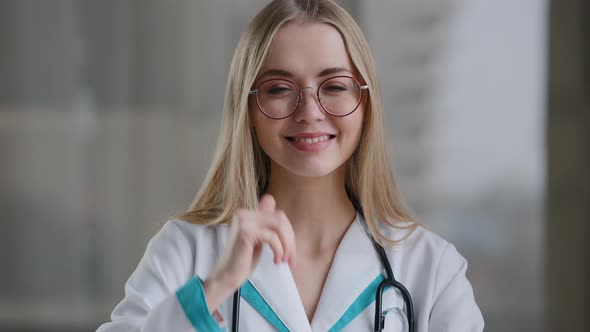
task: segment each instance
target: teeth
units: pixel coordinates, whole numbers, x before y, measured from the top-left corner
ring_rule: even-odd
[[[328,140],[329,138],[328,134],[323,136],[321,136],[313,138],[300,138],[294,137],[293,140],[298,142],[302,142],[310,144],[316,143]]]

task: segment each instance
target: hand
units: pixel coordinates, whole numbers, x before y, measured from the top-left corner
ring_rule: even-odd
[[[264,244],[268,244],[274,253],[274,263],[287,262],[293,266],[295,262],[295,237],[292,226],[284,212],[276,209],[276,204],[274,198],[267,194],[261,198],[258,209],[252,210],[241,209],[235,212],[230,227],[227,245],[211,273],[204,283],[205,292],[210,310],[217,307],[221,303],[246,281],[258,263]]]

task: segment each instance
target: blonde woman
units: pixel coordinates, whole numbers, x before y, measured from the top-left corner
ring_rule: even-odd
[[[201,189],[185,214],[169,220],[149,244],[143,258],[125,286],[125,297],[115,308],[110,321],[99,328],[99,332],[148,331],[289,331],[482,331],[484,322],[465,274],[467,263],[454,246],[416,223],[402,202],[395,184],[385,142],[380,90],[373,58],[359,27],[345,10],[331,0],[275,0],[257,15],[241,38],[230,67],[220,139],[214,160]]]

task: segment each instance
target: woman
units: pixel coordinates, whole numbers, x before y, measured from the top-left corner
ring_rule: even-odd
[[[358,26],[345,10],[330,0],[278,0],[272,2],[258,14],[240,40],[229,73],[222,130],[215,158],[203,185],[186,214],[170,220],[150,242],[143,258],[125,286],[125,297],[112,312],[112,321],[101,326],[97,331],[221,331],[223,326],[251,331],[373,331],[375,324],[382,325],[383,331],[483,331],[483,319],[465,274],[467,263],[452,245],[413,221],[395,186],[385,144],[381,100],[374,62],[367,44]],[[379,307],[376,293],[382,294]]]

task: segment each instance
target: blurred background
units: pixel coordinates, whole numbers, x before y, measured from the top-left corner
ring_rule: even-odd
[[[212,158],[220,124],[226,77],[233,52],[242,31],[267,0],[189,1],[144,1],[0,0],[0,327],[0,331],[94,331],[123,297],[123,285],[137,265],[148,242],[168,216],[185,211],[200,185]],[[367,1],[339,1],[358,20],[375,54],[381,79],[392,154],[401,190],[423,223],[452,242],[470,262],[468,274],[486,321],[486,331],[588,331],[590,306],[590,84],[590,5],[584,0],[414,0]]]

